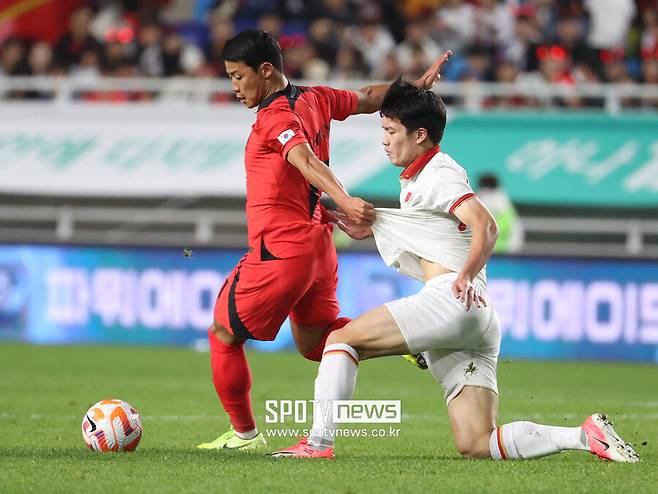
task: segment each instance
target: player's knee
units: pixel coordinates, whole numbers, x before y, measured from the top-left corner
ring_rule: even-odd
[[[213,323],[210,327],[211,332],[218,340],[226,345],[240,345],[244,340],[237,338],[231,333],[223,326],[217,322],[213,322]]]
[[[340,329],[332,332],[328,337],[325,345],[336,344],[346,344],[352,346],[354,342],[351,336],[351,323],[348,323],[347,325]]]

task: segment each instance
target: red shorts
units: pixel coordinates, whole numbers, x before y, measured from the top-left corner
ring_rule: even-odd
[[[262,260],[259,253],[251,251],[244,256],[228,277],[218,296],[214,309],[214,321],[228,329],[234,335],[245,339],[274,340],[286,318],[290,315],[291,321],[301,325],[318,326],[331,325],[339,316],[339,306],[336,294],[338,280],[336,251],[329,235],[329,242],[322,242],[322,248],[311,254],[285,259]]]

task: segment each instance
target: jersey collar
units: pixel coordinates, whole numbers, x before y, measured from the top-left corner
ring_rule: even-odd
[[[290,83],[288,83],[286,87],[283,89],[273,93],[261,102],[258,107],[258,111],[270,105],[273,101],[282,96],[285,96],[288,100],[292,108],[294,105],[294,100],[296,100],[300,92],[298,87]]]
[[[420,172],[426,165],[440,150],[440,147],[437,143],[437,145],[429,149],[415,159],[413,163],[408,166],[401,172],[400,176],[402,179],[409,180]]]

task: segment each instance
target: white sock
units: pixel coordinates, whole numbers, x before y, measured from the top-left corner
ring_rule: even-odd
[[[332,400],[346,400],[351,399],[355,386],[358,367],[358,353],[348,344],[336,343],[325,347],[315,383],[313,427],[307,443],[317,450],[323,450],[332,446],[335,438],[336,425],[333,421],[332,412]]]
[[[252,439],[258,435],[258,431],[256,427],[253,430],[242,432],[235,431],[235,434],[240,438],[244,440],[247,440]]]
[[[491,457],[496,460],[505,459],[524,459],[541,457],[567,450],[589,450],[585,431],[580,427],[565,427],[541,425],[526,421],[520,421],[499,426],[492,431],[490,438],[490,447]]]

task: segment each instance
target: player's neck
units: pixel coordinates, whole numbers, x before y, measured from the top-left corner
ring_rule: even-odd
[[[270,83],[264,96],[263,100],[267,98],[273,94],[284,89],[288,84],[288,80],[283,74],[279,75],[273,75],[269,81]]]
[[[422,156],[429,150],[435,147],[436,145],[428,141],[429,142],[423,142],[419,147],[418,153],[411,162],[410,164],[413,164],[416,160]]]

